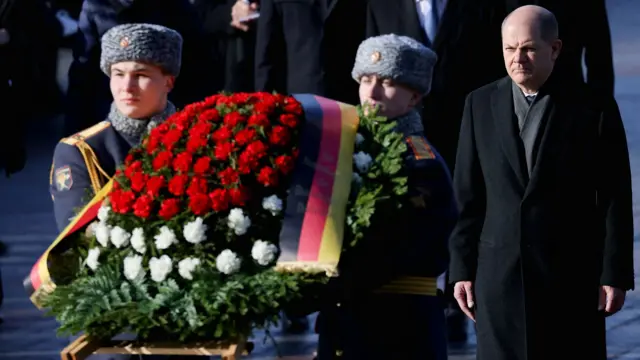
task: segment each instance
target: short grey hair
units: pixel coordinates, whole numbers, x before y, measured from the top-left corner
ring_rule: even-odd
[[[527,7],[531,7],[536,9],[536,14],[535,18],[537,27],[542,40],[546,42],[550,43],[558,39],[559,35],[559,26],[557,20],[555,16],[552,12],[545,8],[539,6],[533,5],[524,5]],[[514,12],[518,11],[520,7],[509,14],[503,21],[501,28],[502,31],[508,20]]]

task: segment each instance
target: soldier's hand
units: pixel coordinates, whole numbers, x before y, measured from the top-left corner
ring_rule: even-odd
[[[250,29],[247,21],[241,21],[245,18],[249,16],[257,13],[258,8],[258,4],[254,2],[249,3],[248,1],[242,0],[237,0],[232,9],[232,17],[231,26],[235,28],[246,32]]]
[[[460,281],[455,284],[454,289],[454,297],[461,309],[471,320],[475,322],[474,301],[473,282],[469,281]]]
[[[619,311],[623,307],[625,300],[626,292],[620,289],[610,286],[605,285],[600,288],[599,310],[604,310],[606,316],[612,315]]]

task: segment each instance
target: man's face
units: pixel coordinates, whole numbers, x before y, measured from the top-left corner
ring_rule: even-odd
[[[555,61],[559,54],[561,46],[560,40],[556,40],[550,43],[542,39],[536,26],[529,24],[505,24],[502,33],[503,49],[503,53],[506,69],[510,77],[515,83],[523,86],[537,89],[543,84],[552,72]]]
[[[373,106],[378,106],[378,114],[389,118],[393,118],[404,115],[410,111],[419,101],[421,97],[419,93],[400,85],[389,79],[381,78],[375,75],[366,75],[361,78],[359,90],[360,103],[364,106],[366,104]]]
[[[126,116],[131,118],[138,119],[147,118],[162,111],[166,105],[167,95],[173,87],[174,81],[174,77],[163,73],[159,67],[138,62],[131,61],[118,63],[111,65],[110,87],[116,106],[121,113]]]

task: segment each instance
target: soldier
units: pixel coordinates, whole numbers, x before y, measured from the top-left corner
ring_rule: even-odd
[[[50,190],[54,204],[54,210],[58,228],[61,232],[70,222],[78,211],[114,174],[117,166],[121,164],[131,148],[139,144],[143,135],[176,111],[175,106],[167,98],[179,73],[181,64],[182,38],[178,32],[162,26],[149,24],[124,24],[112,28],[102,36],[100,68],[110,79],[110,85],[113,101],[107,119],[70,137],[62,139],[55,148],[50,177]]]
[[[396,130],[405,137],[408,149],[404,164],[408,172],[409,193],[403,210],[389,214],[375,213],[369,235],[359,245],[344,254],[338,268],[340,276],[331,279],[328,292],[318,320],[319,344],[318,359],[414,359],[447,360],[447,346],[443,300],[437,295],[436,280],[446,269],[448,264],[447,242],[457,217],[450,174],[444,160],[425,138],[422,119],[415,107],[430,90],[433,68],[437,58],[436,54],[412,38],[394,35],[384,35],[364,40],[358,49],[352,75],[360,85],[359,92],[361,104],[377,105],[380,114],[397,122]]]

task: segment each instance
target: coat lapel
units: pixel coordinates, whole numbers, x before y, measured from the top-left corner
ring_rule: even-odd
[[[574,117],[571,111],[568,111],[569,105],[566,101],[563,101],[563,97],[558,91],[551,95],[551,100],[545,117],[546,122],[539,135],[541,138],[535,164],[531,174],[531,178],[524,195],[525,200],[529,196],[539,187],[541,177],[545,176],[550,165],[555,158],[559,158],[560,150],[566,145],[566,141],[563,141],[563,136],[570,132],[574,121]]]
[[[498,83],[497,87],[491,97],[491,105],[495,126],[502,149],[523,189],[527,187],[528,179],[528,173],[523,145],[520,139],[519,131],[517,123],[514,117],[514,112],[513,97],[510,78],[507,77]]]

